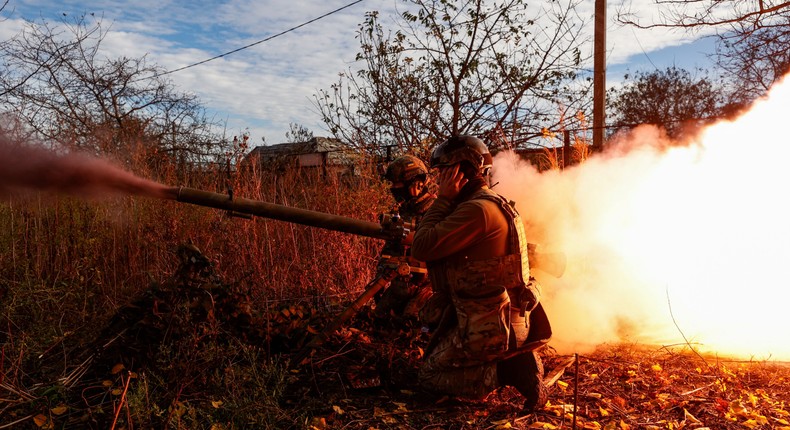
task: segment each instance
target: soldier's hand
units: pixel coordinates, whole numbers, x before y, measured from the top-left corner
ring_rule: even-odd
[[[409,194],[412,198],[415,197],[419,196],[423,189],[425,185],[425,182],[420,180],[413,180],[408,186]]]
[[[446,167],[440,169],[438,179],[439,188],[438,195],[451,200],[457,197],[463,187],[468,181],[459,170],[460,164],[454,164],[454,165]]]

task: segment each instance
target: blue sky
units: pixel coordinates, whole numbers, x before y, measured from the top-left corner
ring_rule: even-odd
[[[327,135],[313,104],[313,95],[337,82],[338,74],[355,67],[354,58],[358,50],[355,32],[366,11],[378,10],[385,26],[404,6],[400,0],[364,0],[340,11],[296,30],[228,56],[169,75],[180,91],[196,94],[209,112],[227,124],[227,134],[231,136],[249,128],[253,144],[259,144],[263,136],[269,144],[283,142],[290,123],[297,123],[308,127],[317,135]],[[25,21],[37,21],[43,18],[51,22],[92,14],[110,29],[101,46],[106,55],[136,57],[146,55],[148,60],[168,70],[178,69],[267,38],[354,2],[350,0],[194,0],[188,2],[171,0],[10,0],[3,13],[5,20],[0,25],[0,41],[12,37],[21,29]],[[687,68],[710,67],[704,52],[712,52],[714,46],[708,41],[693,42],[683,34],[662,29],[648,31],[621,27],[610,22],[607,38],[608,66],[608,83],[613,84],[619,81],[625,71],[662,69],[672,65]],[[632,10],[642,8],[640,16],[648,18],[656,14],[652,0],[628,0]],[[584,0],[579,5],[580,16],[591,16],[595,0]],[[611,22],[617,4],[610,1],[608,14]]]

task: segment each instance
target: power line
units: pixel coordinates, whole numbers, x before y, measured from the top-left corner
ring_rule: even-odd
[[[642,45],[633,28],[631,28],[632,33],[634,37],[634,38],[643,54],[650,64],[658,71],[658,67],[654,64],[652,60]]]
[[[300,28],[343,10],[364,1],[365,0],[357,0],[353,2],[296,26],[258,41],[204,60],[175,69],[151,76],[149,79],[155,78],[181,71],[190,68],[224,57],[229,55],[249,48],[262,43],[296,30]]]

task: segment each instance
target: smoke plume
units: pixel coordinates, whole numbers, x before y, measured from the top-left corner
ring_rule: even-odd
[[[540,173],[512,154],[499,154],[494,161],[494,182],[499,181],[496,191],[514,200],[524,219],[530,241],[544,245],[544,251],[563,250],[569,258],[565,276],[558,279],[534,271],[544,288],[544,301],[555,332],[552,345],[562,352],[583,352],[602,343],[625,341],[652,344],[689,344],[700,350],[745,357],[790,359],[790,319],[785,317],[790,284],[786,269],[790,260],[790,208],[786,201],[786,184],[790,184],[790,148],[786,136],[786,116],[790,109],[790,79],[786,79],[738,118],[709,126],[687,145],[671,145],[655,127],[642,126],[616,144],[616,149],[596,155],[575,167]]]
[[[19,190],[36,190],[77,195],[84,197],[95,197],[108,194],[127,194],[160,198],[171,198],[168,194],[168,187],[149,180],[138,177],[105,160],[79,153],[58,154],[39,145],[23,142],[16,142],[4,135],[0,135],[0,195]]]

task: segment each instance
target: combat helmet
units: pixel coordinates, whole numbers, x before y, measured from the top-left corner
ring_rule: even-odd
[[[391,182],[391,192],[396,201],[398,202],[401,215],[414,215],[423,214],[435,197],[431,190],[433,186],[428,170],[424,162],[417,157],[410,155],[404,155],[395,159],[388,165],[384,174],[384,178]],[[420,182],[421,186],[418,190],[417,195],[413,195],[409,188],[416,182]]]
[[[492,167],[492,157],[488,149],[483,141],[476,137],[468,135],[461,135],[451,137],[433,149],[430,162],[431,168],[437,168],[452,165],[466,161],[481,174],[485,174],[487,170]]]
[[[402,155],[391,162],[387,167],[384,177],[391,182],[394,186],[398,185],[402,186],[409,183],[415,179],[420,179],[425,180],[428,174],[428,170],[422,160],[412,155]]]

